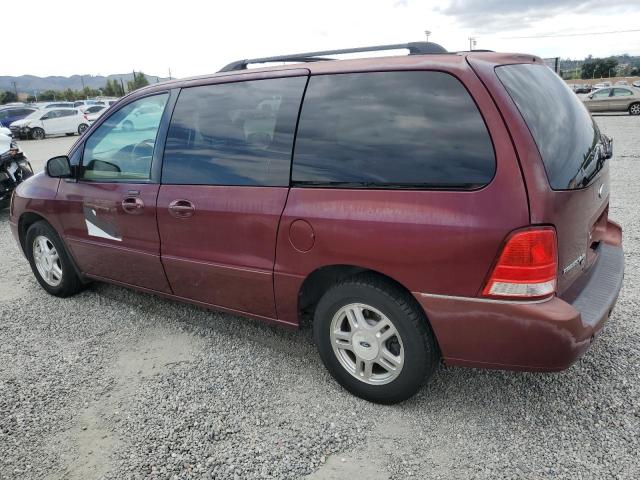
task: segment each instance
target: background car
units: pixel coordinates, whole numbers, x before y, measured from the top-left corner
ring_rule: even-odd
[[[86,107],[94,105],[104,105],[104,101],[94,100],[79,100],[74,102],[73,103],[73,107],[76,108]]]
[[[74,108],[74,103],[72,102],[39,102],[35,104],[34,105],[34,106],[40,109],[63,108]]]
[[[627,86],[629,85],[627,81],[626,80],[622,80],[620,81],[616,81],[614,85],[617,86]]]
[[[584,98],[583,102],[590,112],[612,111],[627,111],[632,115],[640,115],[640,90],[632,87],[609,87],[599,89]]]
[[[632,83],[632,85],[635,87],[640,88],[640,80],[637,80]]]
[[[82,113],[79,110],[70,108],[54,108],[46,110],[37,110],[30,115],[20,120],[13,122],[10,127],[12,133],[14,137],[23,139],[30,138],[38,140],[44,139],[46,135],[64,134],[68,135],[72,135],[76,133],[81,134],[88,128],[89,124]]]
[[[12,123],[23,118],[31,114],[38,109],[32,107],[18,106],[12,106],[10,107],[0,107],[0,127],[4,127],[8,128]]]

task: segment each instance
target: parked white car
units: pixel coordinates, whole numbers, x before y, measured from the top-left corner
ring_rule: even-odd
[[[81,134],[89,127],[88,121],[79,110],[70,108],[53,108],[55,109],[39,110],[22,119],[14,122],[10,125],[10,129],[14,137],[23,139],[30,138],[37,140],[43,139],[48,135],[64,134],[68,135],[72,135],[76,133]]]

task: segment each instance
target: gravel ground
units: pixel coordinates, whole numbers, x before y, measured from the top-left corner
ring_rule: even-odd
[[[97,283],[75,298],[61,300],[42,293],[8,231],[6,211],[0,214],[0,255],[3,273],[0,288],[0,479],[177,478],[309,478],[314,479],[495,478],[637,479],[640,475],[638,452],[640,445],[640,335],[639,310],[640,218],[637,205],[640,193],[640,147],[637,143],[640,119],[626,116],[598,116],[603,131],[615,139],[610,217],[624,224],[626,263],[625,285],[611,320],[586,356],[569,370],[555,375],[441,368],[427,387],[411,400],[393,407],[373,405],[351,396],[333,382],[317,357],[309,331],[292,331],[176,303],[112,286]]]

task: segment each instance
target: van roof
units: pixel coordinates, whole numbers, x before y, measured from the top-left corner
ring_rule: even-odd
[[[265,73],[282,72],[283,76],[289,76],[293,74],[309,74],[346,73],[373,70],[371,69],[388,70],[398,69],[405,70],[431,68],[438,67],[449,68],[466,63],[468,57],[478,58],[495,65],[519,63],[545,63],[535,55],[515,53],[500,53],[484,50],[448,52],[438,45],[425,42],[414,42],[412,43],[380,46],[382,50],[399,49],[405,48],[411,50],[416,45],[433,45],[442,50],[428,53],[418,49],[408,55],[383,56],[347,59],[326,58],[321,55],[378,51],[375,47],[305,53],[236,61],[229,64],[216,73],[166,81],[144,87],[135,92],[159,90],[199,85],[218,78],[235,77]],[[259,60],[269,63],[280,62],[276,65],[247,69],[246,65],[263,63]]]

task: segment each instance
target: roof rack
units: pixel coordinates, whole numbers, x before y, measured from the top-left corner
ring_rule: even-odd
[[[219,72],[227,72],[247,69],[248,65],[252,64],[282,62],[311,62],[333,60],[332,58],[326,58],[327,55],[333,55],[355,53],[380,51],[405,49],[409,50],[409,55],[435,54],[448,53],[441,45],[431,42],[408,42],[410,43],[383,45],[332,50],[320,51],[259,58],[239,60],[231,63],[222,68]]]

